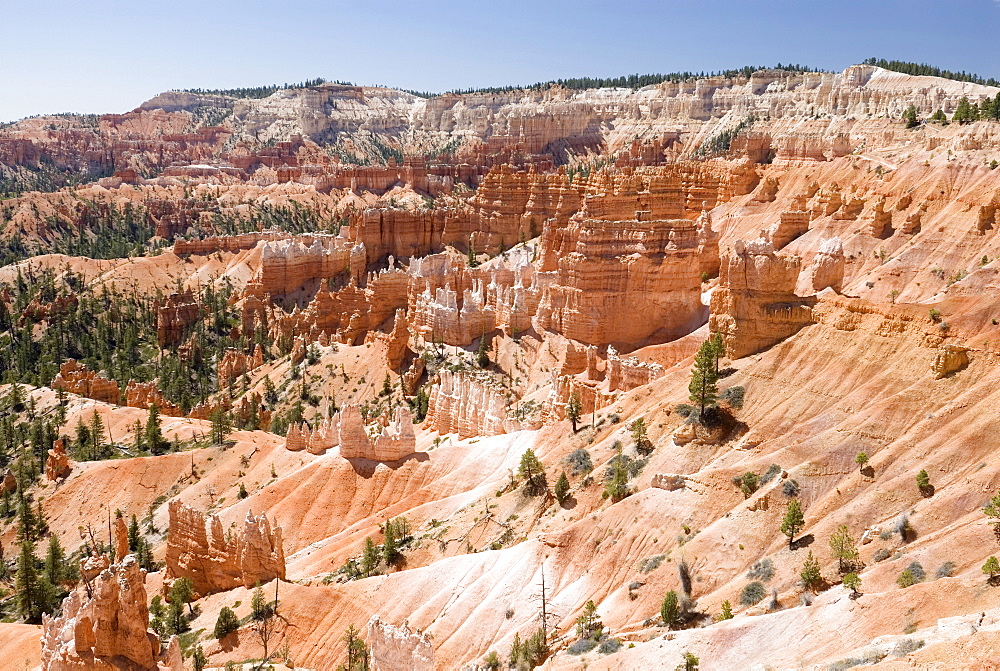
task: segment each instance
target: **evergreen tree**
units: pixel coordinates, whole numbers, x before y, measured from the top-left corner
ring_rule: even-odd
[[[547,485],[543,466],[533,451],[529,448],[522,455],[519,466],[518,473],[518,477],[525,479],[525,487],[529,494],[540,494],[546,490]]]
[[[690,400],[698,405],[700,409],[700,416],[703,422],[705,408],[716,405],[718,394],[717,384],[718,376],[716,369],[716,348],[712,340],[706,340],[699,349],[695,359],[689,388]]]
[[[480,339],[479,345],[477,349],[477,365],[481,368],[488,368],[491,362],[489,357],[490,345],[489,340],[484,332]]]
[[[20,551],[17,562],[17,571],[15,579],[15,586],[17,609],[20,616],[27,624],[37,624],[41,622],[41,615],[46,606],[43,584],[44,578],[38,574],[34,543],[25,539],[20,545]]]
[[[917,115],[917,110],[915,106],[911,104],[904,112],[902,117],[905,124],[905,128],[910,129],[914,128],[920,125]]]
[[[855,463],[863,470],[867,464],[869,460],[869,458],[866,452],[863,451],[858,453],[855,459]]]
[[[854,570],[859,560],[859,554],[854,540],[850,534],[848,526],[841,523],[836,531],[831,537],[829,541],[833,557],[838,560],[839,572],[842,574],[850,572]]]
[[[952,120],[959,123],[964,124],[970,123],[978,119],[978,108],[971,104],[967,96],[963,96],[960,100],[953,115]]]
[[[734,616],[732,612],[732,608],[731,603],[726,599],[721,605],[721,612],[718,618],[719,621],[722,621],[732,619]]]
[[[823,581],[819,564],[810,551],[803,565],[800,576],[804,588],[809,590],[816,591],[822,586]]]
[[[150,627],[161,639],[167,634],[168,628],[166,624],[166,614],[161,595],[155,595],[152,599],[149,607]]]
[[[195,595],[194,587],[192,581],[186,577],[181,577],[174,580],[169,591],[171,601],[176,601],[182,604],[188,604],[189,612],[193,617],[194,613],[191,604]]]
[[[948,124],[948,119],[942,109],[938,109],[929,117],[929,121],[946,125]]]
[[[136,552],[139,548],[141,536],[140,530],[136,515],[132,514],[128,527],[127,533],[129,548],[130,552]]]
[[[670,589],[667,593],[661,604],[660,612],[663,623],[669,629],[673,629],[678,622],[680,615],[679,597],[676,591]]]
[[[96,408],[93,412],[89,425],[90,436],[92,449],[91,458],[95,460],[101,458],[105,431],[103,422]]]
[[[573,391],[566,406],[567,418],[570,419],[573,433],[577,433],[577,424],[581,416],[582,410],[582,406],[579,394],[577,391]]]
[[[271,379],[269,376],[265,376],[264,381],[264,400],[272,407],[277,404],[278,400],[279,400],[277,392]]]
[[[378,566],[379,560],[379,553],[376,547],[370,537],[366,538],[360,564],[360,570],[363,577],[369,577],[374,574]]]
[[[397,542],[395,526],[391,520],[386,522],[384,531],[383,557],[387,566],[393,566],[397,564],[401,558]]]
[[[564,503],[568,496],[570,488],[570,484],[566,475],[565,472],[561,472],[554,489],[554,494],[557,500],[560,504]]]
[[[157,455],[165,453],[169,448],[169,442],[164,439],[161,430],[158,405],[154,402],[150,407],[148,416],[144,431],[144,442],[146,446],[152,454]]]
[[[217,639],[221,639],[230,633],[236,631],[239,627],[239,621],[233,610],[227,606],[223,606],[220,611],[213,631],[213,636]]]
[[[203,670],[207,664],[207,659],[201,645],[198,645],[195,649],[192,655],[192,662],[194,671],[203,671]]]
[[[644,453],[648,453],[652,447],[648,438],[646,424],[643,417],[639,417],[629,425],[631,436],[636,446],[637,450]]]
[[[1000,494],[994,495],[984,508],[984,513],[989,519],[987,523],[993,527],[996,538],[1000,541]]]
[[[56,534],[52,534],[49,539],[49,543],[44,565],[44,580],[56,588],[61,584],[65,577],[66,560],[64,551]]]
[[[927,497],[931,496],[933,494],[934,490],[930,483],[929,476],[926,470],[922,469],[916,476],[916,482],[918,489],[922,496]]]
[[[1000,573],[1000,563],[995,556],[990,556],[982,567],[982,571],[989,576],[991,582],[995,580]]]
[[[210,416],[211,423],[210,434],[212,443],[216,445],[222,445],[226,439],[231,430],[231,420],[228,412],[220,406],[213,410]]]
[[[789,538],[789,548],[794,550],[794,537],[804,526],[804,516],[798,499],[791,499],[781,525],[781,531]]]
[[[862,581],[859,575],[853,571],[849,573],[845,574],[842,581],[844,586],[852,591],[852,596],[857,597],[860,593]]]
[[[579,638],[589,638],[599,632],[603,627],[597,612],[597,608],[592,600],[588,600],[584,605],[582,613],[576,620],[576,633]]]
[[[356,628],[351,624],[345,633],[341,640],[347,644],[347,662],[346,666],[338,667],[346,671],[368,671],[368,650],[366,645]]]

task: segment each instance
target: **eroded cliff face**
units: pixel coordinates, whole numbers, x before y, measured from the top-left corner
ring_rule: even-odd
[[[158,666],[157,661],[161,654],[159,638],[152,632],[147,630],[149,618],[144,584],[145,574],[133,556],[126,556],[122,561],[105,569],[88,585],[79,585],[63,602],[61,616],[53,618],[43,615],[42,636],[42,668],[48,671],[68,671],[80,669],[112,669],[126,667],[147,670],[169,668],[173,671],[181,671],[182,666]],[[176,639],[170,645],[177,646]]]
[[[280,526],[272,527],[264,513],[256,517],[248,512],[242,525],[232,525],[227,530],[216,515],[206,516],[175,499],[169,505],[169,521],[166,558],[167,575],[172,578],[188,577],[200,595],[229,590],[239,586],[248,587],[268,582],[276,578],[285,580],[285,560]]]

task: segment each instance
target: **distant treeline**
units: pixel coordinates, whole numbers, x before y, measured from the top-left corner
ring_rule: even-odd
[[[279,85],[274,85],[245,88],[223,89],[204,89],[198,88],[181,90],[185,92],[200,94],[219,95],[230,97],[259,99],[267,97],[280,90],[314,88],[326,83],[333,83],[342,85],[353,86],[353,83],[340,81],[329,82],[323,78],[316,78],[297,83],[287,83]]]
[[[757,70],[782,70],[790,72],[822,72],[822,70],[799,64],[778,64],[774,66],[744,66],[740,68],[714,72],[693,72],[687,71],[662,74],[635,74],[609,78],[595,78],[587,77],[552,80],[533,84],[529,86],[511,86],[453,90],[449,93],[465,94],[476,93],[502,93],[517,90],[536,90],[549,88],[555,86],[577,90],[597,88],[627,88],[636,89],[665,82],[678,82],[711,77],[719,77],[734,78],[739,77],[748,78]],[[429,93],[409,92],[424,97],[432,97]]]
[[[870,58],[864,61],[864,65],[870,65],[893,71],[916,76],[932,76],[990,86],[1000,86],[1000,81],[994,78],[984,78],[972,73],[966,73],[965,71],[955,72],[928,65],[902,61]]]
[[[628,88],[635,89],[664,82],[678,82],[710,77],[748,78],[757,70],[782,70],[790,72],[825,72],[802,64],[778,64],[774,66],[746,66],[736,69],[707,72],[693,72],[687,71],[662,74],[633,74],[610,78],[598,78],[586,77],[550,80],[529,85],[515,85],[449,90],[454,94],[485,94],[502,93],[520,90],[542,90],[555,86],[576,90],[599,88]],[[183,89],[186,93],[211,94],[242,98],[264,98],[279,90],[311,88],[327,83],[354,86],[352,82],[338,80],[331,82],[321,78],[294,84],[287,84],[247,88],[225,89]],[[401,88],[397,90],[422,98],[432,98],[442,94]]]

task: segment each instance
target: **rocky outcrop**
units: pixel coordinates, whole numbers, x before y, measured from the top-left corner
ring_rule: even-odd
[[[674,474],[670,474],[656,473],[651,480],[651,487],[662,489],[669,491],[673,491],[685,488],[687,479],[684,475]]]
[[[166,568],[168,578],[189,577],[197,593],[202,596],[239,587],[250,587],[276,579],[285,580],[285,563],[280,526],[272,528],[265,514],[255,517],[249,511],[241,525],[232,524],[227,531],[218,516],[203,514],[174,498],[169,503],[169,524],[167,537]]]
[[[816,294],[826,288],[830,288],[839,293],[842,289],[846,260],[843,250],[843,246],[839,238],[833,238],[820,241],[819,249],[809,266],[803,270],[798,280],[797,291],[800,295]]]
[[[138,382],[131,379],[125,389],[126,405],[132,407],[149,409],[155,404],[162,415],[178,417],[183,416],[183,409],[165,398],[160,390],[156,381],[144,382]]]
[[[42,669],[46,671],[76,671],[82,669],[130,669],[156,670],[161,651],[158,637],[147,629],[149,620],[146,591],[144,585],[145,573],[139,566],[134,556],[126,556],[122,561],[102,571],[91,584],[81,584],[64,600],[60,616],[53,618],[43,614],[42,635]],[[166,667],[176,671],[181,671],[181,667]]]
[[[416,452],[416,445],[412,414],[409,408],[405,406],[397,406],[393,419],[383,429],[374,442],[372,459],[379,461],[397,461]]]
[[[263,365],[263,351],[258,343],[250,356],[233,348],[227,349],[217,366],[218,380],[218,385],[220,389],[230,386],[241,376]]]
[[[960,345],[952,344],[948,344],[941,346],[937,351],[932,366],[932,370],[935,379],[941,379],[956,371],[960,370],[969,364],[968,348]]]
[[[45,466],[46,477],[50,480],[58,480],[66,477],[71,473],[71,468],[69,458],[65,449],[64,439],[60,438],[54,441],[52,449],[49,450]]]
[[[409,408],[402,406],[396,408],[393,419],[386,425],[374,441],[370,439],[358,407],[350,404],[314,428],[304,423],[289,426],[286,438],[286,449],[293,451],[307,450],[311,453],[319,455],[338,446],[340,456],[350,460],[355,458],[389,462],[401,459],[416,452],[415,435],[413,429],[413,418]]]
[[[52,387],[89,398],[111,404],[117,404],[120,396],[118,385],[114,380],[110,380],[88,369],[83,365],[72,359],[67,359],[60,367],[60,371],[52,382]]]
[[[626,391],[649,383],[665,374],[665,369],[659,364],[640,361],[637,357],[630,357],[622,358],[613,347],[608,347],[608,353],[606,371],[606,377],[608,381],[608,387],[610,391]]]
[[[164,347],[179,344],[183,340],[188,328],[200,317],[202,307],[190,290],[171,294],[161,301],[157,301],[155,306],[157,315],[157,340],[160,347]]]
[[[406,623],[397,626],[382,622],[376,615],[367,623],[365,639],[370,651],[372,671],[394,671],[398,669],[407,669],[411,671],[432,671],[436,668],[434,651],[430,638],[422,632],[411,630]]]
[[[776,254],[768,242],[761,240],[745,243],[737,240],[731,253],[722,262],[719,286],[712,295],[710,329],[724,336],[727,356],[734,359],[758,352],[786,338],[812,322],[812,298],[800,299],[794,292],[800,269],[799,257],[787,257]]]
[[[432,387],[425,424],[430,429],[442,434],[457,433],[460,438],[506,434],[508,394],[491,380],[477,378],[470,374],[442,370],[439,374],[439,382]]]

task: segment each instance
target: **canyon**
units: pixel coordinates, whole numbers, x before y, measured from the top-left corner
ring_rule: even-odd
[[[56,538],[81,577],[57,581],[61,607],[0,624],[0,651],[42,669],[188,669],[198,648],[211,669],[267,656],[291,669],[333,669],[350,658],[345,631],[365,642],[374,669],[498,668],[593,669],[673,668],[693,653],[703,668],[994,668],[1000,593],[982,565],[1000,550],[984,508],[1000,490],[995,407],[1000,368],[1000,269],[995,240],[1000,194],[1000,122],[931,123],[932,112],[1000,100],[996,87],[856,65],[836,73],[769,70],[624,88],[544,88],[420,97],[403,91],[328,83],[278,90],[262,99],[173,90],[121,115],[32,117],[0,128],[0,177],[18,189],[0,201],[4,265],[0,270],[0,334],[6,378],[0,390],[4,467],[0,544],[7,558],[24,551],[25,521],[38,508],[37,551]],[[699,412],[691,372],[717,335],[713,365],[719,397]],[[853,590],[829,542],[843,527],[856,541]],[[43,191],[26,188],[52,167],[88,176],[81,184]],[[192,593],[173,632],[155,615],[189,580]],[[665,622],[660,609],[669,593],[680,599],[682,616]],[[796,506],[805,520],[788,538],[781,524]],[[803,585],[806,557],[816,561],[820,579]],[[900,117],[911,106],[923,121],[908,129]],[[219,632],[227,610],[236,624]]]

